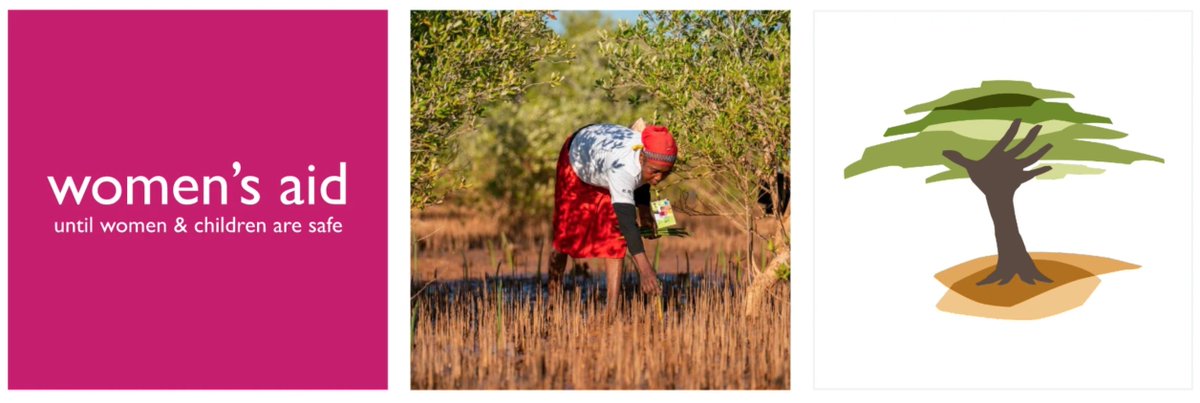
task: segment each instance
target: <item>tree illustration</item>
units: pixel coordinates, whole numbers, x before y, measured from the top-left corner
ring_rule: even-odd
[[[1016,190],[1031,179],[1055,180],[1071,175],[1101,174],[1104,169],[1081,163],[1064,163],[1060,161],[1123,164],[1144,161],[1165,162],[1161,158],[1120,148],[1097,140],[1113,140],[1125,137],[1126,133],[1094,125],[1113,123],[1106,117],[1077,112],[1067,104],[1045,101],[1049,99],[1074,98],[1070,93],[1037,88],[1023,81],[984,81],[980,87],[953,91],[936,100],[907,108],[906,114],[929,112],[919,120],[890,128],[884,133],[885,137],[908,135],[900,139],[868,147],[861,159],[844,168],[845,179],[890,165],[905,168],[943,166],[945,170],[928,177],[926,183],[967,178],[984,194],[994,225],[998,256],[996,269],[976,285],[1007,284],[1015,277],[1028,284],[1053,281],[1040,272],[1029,255],[1019,230],[1013,201]]]

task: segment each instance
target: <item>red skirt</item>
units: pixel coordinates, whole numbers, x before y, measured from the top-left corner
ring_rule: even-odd
[[[554,215],[553,220],[553,246],[558,252],[566,254],[574,258],[597,258],[620,259],[626,255],[626,243],[618,228],[618,222],[611,200],[609,190],[583,182],[578,176],[570,163],[569,154],[570,146],[574,133],[566,141],[560,152],[556,170]]]

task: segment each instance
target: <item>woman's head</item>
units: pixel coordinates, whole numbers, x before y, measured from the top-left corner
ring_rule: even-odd
[[[643,147],[640,158],[642,169],[642,180],[652,185],[656,185],[667,177],[673,169],[678,153],[676,143],[671,134],[664,126],[647,126],[642,132],[642,139]]]

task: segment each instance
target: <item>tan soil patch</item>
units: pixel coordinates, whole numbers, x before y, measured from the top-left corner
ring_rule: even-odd
[[[974,285],[993,271],[998,257],[992,256],[975,259],[952,267],[934,276],[949,289],[937,306],[943,311],[967,315],[1003,319],[1038,319],[1064,312],[1082,305],[1100,283],[1099,275],[1121,270],[1135,269],[1140,266],[1117,260],[1087,255],[1057,253],[1030,253],[1041,272],[1055,282],[1048,284],[1027,285],[1016,278],[1008,284],[1000,286],[994,284],[983,286]]]

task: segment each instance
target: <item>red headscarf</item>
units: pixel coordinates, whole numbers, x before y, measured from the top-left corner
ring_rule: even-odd
[[[647,126],[642,133],[643,153],[646,157],[646,163],[651,164],[670,169],[673,166],[676,160],[678,150],[674,139],[666,127],[658,126]]]

